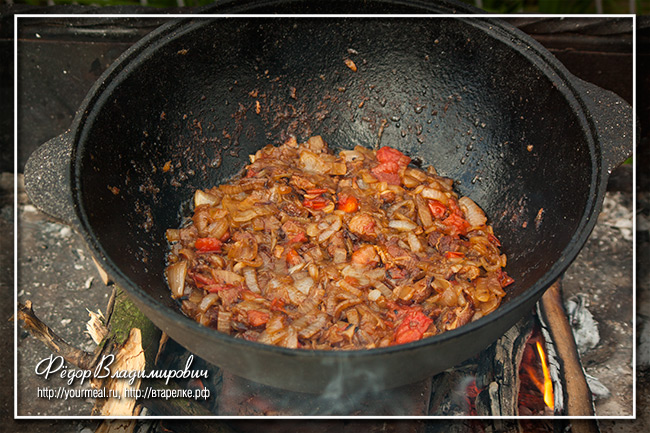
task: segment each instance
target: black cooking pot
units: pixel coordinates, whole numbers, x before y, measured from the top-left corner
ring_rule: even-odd
[[[182,18],[158,29],[121,56],[91,89],[67,132],[43,145],[31,156],[24,173],[29,196],[40,209],[78,229],[101,265],[157,326],[189,350],[235,374],[264,384],[310,392],[390,387],[422,379],[458,363],[487,346],[532,309],[536,301],[577,255],[596,222],[610,171],[632,151],[632,109],[617,96],[577,79],[535,41],[500,20],[487,18]],[[257,149],[293,134],[301,140],[318,133],[336,150],[356,146],[391,145],[412,157],[415,164],[434,165],[440,174],[457,179],[456,191],[475,200],[487,213],[508,257],[507,272],[516,280],[498,311],[463,327],[429,339],[382,349],[341,352],[284,349],[236,339],[201,326],[183,315],[171,297],[163,276],[166,252],[165,229],[179,225],[195,189],[212,187],[238,173]],[[344,63],[346,58],[356,63],[356,73]]]

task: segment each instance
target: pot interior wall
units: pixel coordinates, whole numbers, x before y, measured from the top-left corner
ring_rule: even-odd
[[[479,21],[448,19],[229,19],[195,23],[148,46],[137,60],[125,65],[91,105],[80,133],[76,178],[80,208],[95,238],[109,259],[134,283],[165,304],[172,305],[163,276],[166,252],[165,229],[179,226],[195,188],[208,188],[238,174],[255,150],[295,134],[300,140],[319,133],[334,149],[381,145],[399,148],[423,166],[433,164],[439,173],[458,180],[457,191],[472,198],[485,210],[508,256],[507,272],[515,278],[508,300],[522,293],[546,273],[570,241],[594,192],[589,187],[595,175],[593,145],[578,106],[563,82],[526,47],[501,30]],[[356,72],[345,65],[346,58],[356,63]]]

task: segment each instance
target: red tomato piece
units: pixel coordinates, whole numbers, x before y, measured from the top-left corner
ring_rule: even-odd
[[[345,194],[339,194],[338,204],[337,208],[347,213],[352,213],[357,211],[359,207],[358,200],[353,196]]]
[[[461,252],[455,251],[448,251],[445,253],[445,257],[448,259],[455,258],[460,258],[465,256],[465,254]]]
[[[400,326],[396,332],[394,340],[394,344],[402,344],[420,340],[423,334],[418,331],[417,329],[413,328],[403,328]]]
[[[395,185],[399,185],[401,182],[399,172],[405,168],[410,163],[411,158],[405,155],[401,152],[395,149],[388,147],[382,147],[377,151],[376,156],[379,164],[371,170],[373,175],[380,181]]]
[[[328,190],[325,188],[314,188],[306,190],[306,194],[311,194],[313,195],[326,193]]]
[[[445,215],[447,212],[447,207],[441,202],[440,201],[431,199],[427,201],[428,206],[433,217],[439,219],[443,219]]]
[[[271,316],[268,313],[256,310],[248,310],[247,313],[248,320],[251,326],[258,327],[266,324]]]
[[[279,298],[274,298],[271,303],[271,309],[275,311],[281,311],[286,313],[285,309],[284,311],[285,302],[283,299]]]
[[[373,176],[382,182],[386,182],[393,185],[399,185],[401,181],[399,174],[399,165],[394,162],[385,162],[378,165],[371,170]]]
[[[195,247],[197,251],[202,253],[209,252],[220,252],[221,250],[222,243],[219,239],[207,237],[208,238],[197,238],[195,242]]]
[[[211,278],[209,278],[199,273],[190,273],[190,275],[198,288],[203,288],[207,286],[215,285],[217,283]]]
[[[308,239],[305,233],[306,232],[299,232],[299,233],[290,238],[289,242],[292,243],[302,242],[306,242]]]
[[[401,344],[419,340],[422,338],[424,333],[433,322],[433,320],[427,316],[421,311],[412,309],[407,312],[402,322],[395,332],[394,337],[394,344]]]
[[[326,199],[320,196],[319,196],[312,199],[305,199],[303,200],[303,204],[304,206],[315,210],[319,210],[324,208],[329,204],[329,200]]]
[[[291,265],[289,266],[294,266],[302,262],[301,256],[295,251],[296,250],[292,248],[288,250],[286,257],[287,264]]]
[[[210,293],[215,293],[224,290],[233,288],[233,286],[220,284],[211,284],[204,287],[204,289],[208,291]]]
[[[376,155],[377,159],[380,163],[394,162],[400,167],[405,167],[411,162],[411,158],[405,155],[401,152],[396,149],[389,147],[383,147],[378,150]]]
[[[467,230],[471,225],[463,218],[454,213],[448,217],[441,222],[450,229],[450,235],[463,235],[467,233]]]

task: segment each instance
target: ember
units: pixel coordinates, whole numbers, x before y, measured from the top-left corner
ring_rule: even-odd
[[[476,398],[479,392],[479,390],[476,385],[476,380],[473,378],[466,388],[466,397],[468,405],[468,414],[472,416],[478,415],[476,408],[476,403],[475,405]]]

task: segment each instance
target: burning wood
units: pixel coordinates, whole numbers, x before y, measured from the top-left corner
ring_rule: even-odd
[[[586,380],[583,368],[581,364],[570,324],[563,306],[560,281],[558,280],[548,289],[538,305],[540,319],[543,330],[548,336],[548,340],[552,340],[558,356],[562,361],[562,389],[556,395],[555,399],[556,407],[558,402],[566,402],[565,414],[569,416],[593,416],[595,412],[592,395]],[[574,425],[574,433],[577,429],[581,432],[599,432],[598,425],[594,422],[587,421]],[[559,408],[555,407],[556,414]]]
[[[549,366],[547,362],[545,348],[546,344],[543,340],[539,327],[536,327],[526,346],[519,371],[520,381],[521,382],[519,394],[519,415],[529,416],[530,415],[553,415],[555,406],[554,399],[554,382],[551,376]]]
[[[477,414],[485,416],[516,416],[518,412],[518,399],[520,379],[518,372],[526,345],[532,333],[533,325],[532,316],[523,319],[510,329],[500,339],[484,352],[484,356],[490,361],[480,362],[477,374],[477,386],[480,390],[477,400]]]
[[[551,378],[549,368],[546,359],[545,353],[540,342],[538,340],[536,343],[536,348],[539,355],[543,373],[544,379],[543,386],[544,403],[552,410],[554,409],[554,401],[553,384]]]
[[[586,383],[577,352],[566,350],[575,345],[567,317],[562,306],[558,283],[552,287],[539,305],[539,320],[532,317],[521,320],[500,339],[474,359],[474,364],[467,363],[434,377],[431,410],[430,415],[526,416],[561,415],[588,416],[593,413],[593,405],[588,388],[576,386],[581,382]],[[483,423],[483,429],[499,431],[554,431],[554,421],[529,424],[524,421],[511,423],[500,420],[490,420]],[[598,432],[596,423],[587,420],[579,423],[571,422],[573,431]],[[467,404],[463,407],[454,396],[453,389],[464,388]]]
[[[562,302],[561,287],[559,281],[551,286],[543,297],[540,304],[540,317],[543,329],[548,333],[554,343],[558,355],[562,361],[564,379],[566,387],[564,394],[566,398],[567,415],[574,416],[594,416],[593,399],[585,378],[584,371],[580,362],[575,342]]]

